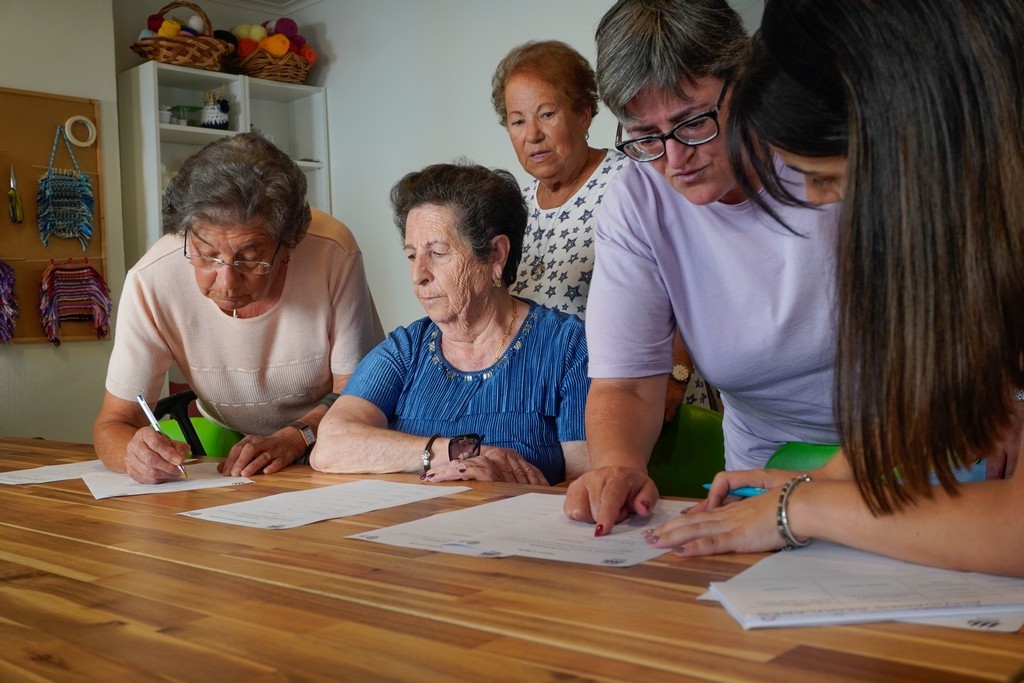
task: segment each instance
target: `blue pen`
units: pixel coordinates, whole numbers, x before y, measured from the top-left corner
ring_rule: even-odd
[[[743,487],[736,489],[727,492],[731,495],[742,497],[751,497],[759,495],[765,492],[765,489],[756,487]],[[711,490],[710,489],[712,485],[709,483],[703,485],[705,489]]]

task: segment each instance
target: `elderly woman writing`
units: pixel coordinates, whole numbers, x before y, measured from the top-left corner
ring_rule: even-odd
[[[232,449],[221,470],[226,474],[243,475],[275,472],[305,455],[315,440],[318,424],[327,407],[319,404],[327,393],[341,390],[360,359],[384,336],[365,279],[360,251],[349,230],[335,219],[307,207],[305,175],[289,157],[260,135],[243,134],[213,142],[186,160],[164,193],[164,235],[128,273],[118,313],[115,342],[108,369],[104,401],[94,426],[95,449],[106,466],[147,484],[178,478],[178,466],[188,454],[187,444],[169,440],[150,427],[135,397],[156,401],[170,365],[176,364],[197,396],[199,411],[215,422],[247,435]]]
[[[392,188],[391,200],[409,264],[414,293],[428,316],[394,332],[362,361],[343,393],[324,418],[310,464],[319,471],[347,473],[420,472],[426,481],[492,480],[551,485],[579,475],[587,465],[583,419],[588,383],[584,327],[578,318],[511,296],[507,288],[516,278],[527,211],[515,179],[509,173],[466,164],[438,164],[407,175]]]

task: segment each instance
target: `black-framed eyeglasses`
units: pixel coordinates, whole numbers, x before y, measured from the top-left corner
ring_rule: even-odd
[[[687,146],[696,146],[707,143],[719,136],[720,130],[718,116],[725,94],[730,84],[726,81],[714,106],[709,110],[688,118],[672,127],[668,132],[645,135],[631,140],[621,141],[622,125],[617,126],[615,148],[637,162],[650,162],[661,158],[666,152],[666,142],[670,137]]]
[[[474,457],[479,454],[482,441],[484,436],[476,434],[464,434],[450,438],[448,450],[450,461],[468,459]]]
[[[216,271],[225,266],[230,266],[238,273],[244,275],[267,275],[271,270],[281,245],[280,240],[270,261],[236,261],[228,262],[218,258],[197,254],[190,255],[187,250],[189,239],[189,231],[186,229],[183,250],[183,255],[196,268],[207,271]]]

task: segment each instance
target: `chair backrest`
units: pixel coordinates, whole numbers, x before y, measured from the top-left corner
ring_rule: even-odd
[[[189,444],[192,454],[197,456],[206,455],[213,457],[226,457],[232,446],[242,439],[243,434],[222,427],[202,417],[189,417],[188,412],[188,405],[197,398],[193,391],[188,390],[165,397],[159,400],[154,410],[154,414],[158,419],[169,415],[172,419],[160,421],[161,429],[170,439],[183,440]]]
[[[823,445],[798,442],[789,442],[781,446],[771,457],[766,464],[766,468],[799,471],[805,471],[815,469],[825,464],[839,449],[839,445]]]
[[[703,484],[711,482],[715,474],[725,469],[722,418],[720,413],[698,406],[682,404],[674,420],[666,424],[653,449],[648,465],[648,474],[657,486],[661,495],[697,498],[704,498],[706,494]]]

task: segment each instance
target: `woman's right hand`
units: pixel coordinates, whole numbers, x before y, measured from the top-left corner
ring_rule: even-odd
[[[127,445],[124,462],[127,474],[134,480],[143,484],[156,484],[180,478],[181,473],[177,466],[183,463],[189,455],[190,449],[187,443],[172,440],[165,435],[156,431],[150,425],[137,430]]]
[[[595,536],[609,535],[614,525],[622,521],[631,513],[646,517],[650,516],[659,498],[657,487],[644,470],[630,467],[610,466],[589,471],[572,482],[568,488],[564,508],[565,515],[571,520],[596,523]]]

